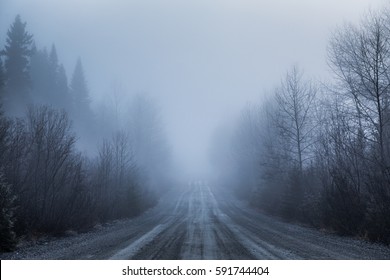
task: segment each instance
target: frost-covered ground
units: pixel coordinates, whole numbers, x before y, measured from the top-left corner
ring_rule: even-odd
[[[49,240],[42,240],[38,243],[33,245],[24,244],[15,253],[0,254],[1,259],[390,259],[390,247],[368,243],[364,241],[350,238],[341,237],[301,226],[285,223],[259,213],[238,201],[225,194],[217,195],[208,186],[197,186],[178,194],[170,194],[165,196],[155,208],[149,210],[141,216],[134,219],[118,221],[108,225],[97,228],[90,232],[62,238]]]

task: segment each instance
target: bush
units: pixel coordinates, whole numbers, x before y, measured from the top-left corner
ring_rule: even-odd
[[[0,173],[0,210],[1,208],[0,217],[0,251],[11,251],[15,249],[16,243],[16,237],[15,233],[13,229],[14,221],[14,206],[15,196],[12,194],[10,185],[6,183],[5,179],[2,173]]]
[[[330,186],[326,186],[323,195],[324,202],[323,205],[323,214],[324,224],[343,235],[355,235],[361,231],[365,217],[366,211],[366,204],[364,199],[350,180],[339,170],[333,170],[332,175],[332,183]]]

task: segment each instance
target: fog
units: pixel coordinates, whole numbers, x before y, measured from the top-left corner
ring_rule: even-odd
[[[327,77],[326,49],[330,35],[336,27],[346,21],[356,22],[365,10],[379,6],[383,1],[356,1],[352,0],[312,1],[307,0],[295,1],[234,1],[230,0],[200,1],[169,1],[83,0],[54,1],[44,0],[25,1],[19,0],[0,0],[0,44],[4,45],[6,33],[16,14],[21,14],[38,47],[49,47],[55,42],[59,58],[64,63],[69,78],[78,57],[82,59],[94,107],[110,92],[113,83],[119,83],[128,94],[146,93],[159,103],[173,153],[176,163],[190,173],[206,172],[210,169],[208,152],[213,131],[221,123],[234,117],[248,101],[258,101],[263,93],[273,87],[292,64],[297,63],[314,78]]]
[[[93,259],[390,259],[390,64],[390,2],[381,0],[272,0],[4,0],[0,2],[0,259]]]

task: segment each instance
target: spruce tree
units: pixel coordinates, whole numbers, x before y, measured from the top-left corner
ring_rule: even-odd
[[[48,103],[56,107],[60,107],[59,98],[59,93],[57,85],[58,70],[59,66],[58,63],[58,59],[55,45],[53,44],[49,55],[48,58],[48,93],[49,98]]]
[[[15,249],[16,243],[16,237],[15,233],[13,229],[14,221],[14,206],[15,196],[12,194],[10,185],[6,183],[4,176],[0,171],[0,251],[11,251]]]
[[[36,50],[31,58],[31,63],[30,72],[32,83],[32,96],[34,101],[38,103],[52,106],[58,108],[65,109],[70,112],[72,103],[68,88],[67,76],[64,68],[62,64],[59,64],[55,45],[53,43],[49,54],[46,49],[40,50]]]
[[[55,45],[53,44],[49,55],[48,58],[48,82],[49,90],[48,94],[49,98],[49,104],[50,104],[56,107],[61,107],[60,101],[60,97],[59,95],[60,93],[58,89],[58,80],[57,82],[58,76],[59,67],[58,62],[58,58]]]
[[[3,67],[3,65],[1,57],[0,58],[0,104],[2,103],[4,95],[5,78]]]
[[[8,98],[11,103],[10,105],[16,108],[27,103],[28,94],[30,87],[29,63],[32,52],[33,36],[26,31],[26,23],[22,21],[20,15],[17,15],[14,22],[11,26],[7,33],[6,43],[4,51],[2,53],[5,57],[4,65],[5,67],[5,74],[7,82],[7,89]]]
[[[64,67],[61,63],[58,68],[58,71],[56,79],[56,85],[58,94],[58,98],[59,106],[69,112],[73,111],[72,110],[72,99],[69,92],[68,83],[66,72]]]
[[[82,64],[79,57],[76,64],[71,81],[70,87],[73,99],[73,111],[75,117],[82,117],[84,118],[88,116],[90,110],[89,106],[90,102],[87,85]]]
[[[31,58],[30,69],[30,73],[32,88],[31,97],[35,103],[44,104],[51,104],[51,99],[53,79],[51,72],[51,69],[49,63],[49,57],[46,49],[41,50],[35,50]]]
[[[56,48],[54,44],[53,44],[51,48],[51,50],[49,56],[49,61],[51,69],[53,73],[57,73],[59,65],[58,64],[58,58]]]
[[[68,82],[65,69],[63,65],[59,63],[56,48],[53,43],[49,56],[49,62],[50,74],[52,82],[52,95],[53,105],[59,108],[65,109],[70,113],[71,107],[72,100],[70,96],[68,86]]]

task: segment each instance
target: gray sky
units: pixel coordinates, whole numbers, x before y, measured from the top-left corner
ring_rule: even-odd
[[[232,117],[249,101],[258,101],[264,91],[272,88],[291,65],[297,62],[309,77],[320,78],[326,76],[326,48],[331,32],[345,21],[356,22],[368,8],[376,8],[387,2],[380,0],[186,0],[0,0],[0,46],[4,45],[6,31],[18,12],[27,23],[28,29],[35,37],[38,47],[49,46],[54,42],[57,47],[59,58],[64,64],[70,77],[77,57],[81,55],[92,95],[97,101],[104,94],[108,92],[113,81],[119,81],[128,93],[145,92],[157,99],[161,107],[173,151],[179,163],[189,169],[197,169],[206,165],[208,147],[213,130],[222,120]]]

